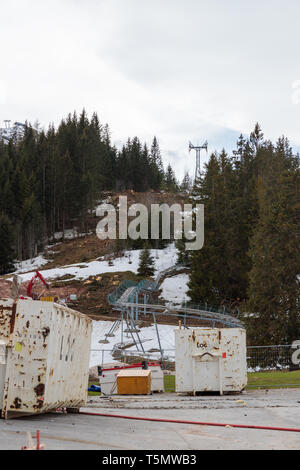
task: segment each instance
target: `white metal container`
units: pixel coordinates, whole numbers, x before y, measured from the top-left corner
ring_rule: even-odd
[[[35,301],[28,299],[14,301],[9,299],[0,299],[0,342],[5,343],[6,351],[5,364],[0,365],[0,401],[1,417],[8,418],[26,414],[32,414],[41,413],[62,407],[73,408],[78,408],[86,403],[88,383],[89,362],[92,324],[92,320],[85,315],[53,302]],[[1,369],[4,374],[4,389],[1,383]]]
[[[151,371],[151,391],[154,392],[164,392],[164,375],[160,365],[150,365],[149,368]]]
[[[107,395],[117,394],[117,377],[120,371],[126,369],[142,369],[142,364],[133,364],[135,365],[114,368],[106,369],[102,369],[99,377],[99,381],[101,388],[101,392]],[[151,392],[164,391],[164,379],[163,372],[160,365],[153,363],[148,364],[148,369],[151,370]]]
[[[244,329],[240,328],[190,328],[175,330],[175,346],[176,350],[175,354],[176,374],[176,391],[181,392],[192,393],[209,391],[220,392],[220,394],[227,392],[239,392],[243,390],[247,383],[246,338],[246,333]]]
[[[6,371],[6,343],[2,340],[0,340],[0,403],[2,403],[4,394],[5,375]]]
[[[117,394],[117,378],[118,374],[122,368],[115,368],[113,369],[106,369],[102,370],[101,374],[99,377],[99,381],[101,389],[101,393],[108,395]]]

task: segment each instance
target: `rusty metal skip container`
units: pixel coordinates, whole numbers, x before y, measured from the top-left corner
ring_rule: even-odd
[[[220,394],[232,392],[240,392],[245,388],[247,381],[246,340],[246,333],[245,329],[239,328],[195,328],[183,329],[179,328],[175,333],[175,345],[176,351],[175,355],[176,373],[176,391],[189,393],[204,392],[219,392]]]
[[[0,400],[1,418],[7,418],[42,413],[63,407],[70,408],[78,408],[86,403],[88,383],[88,378],[92,322],[88,317],[65,306],[52,302],[34,301],[30,299],[19,300],[15,301],[11,299],[0,299]]]

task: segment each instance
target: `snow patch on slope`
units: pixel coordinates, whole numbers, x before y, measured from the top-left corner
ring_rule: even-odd
[[[16,274],[23,272],[33,271],[34,270],[38,269],[48,263],[50,261],[41,256],[39,256],[34,258],[15,263],[15,268],[17,269],[13,272]]]
[[[180,305],[185,301],[189,301],[190,297],[187,294],[188,288],[187,284],[189,280],[189,274],[179,274],[174,276],[167,278],[163,281],[160,287],[162,290],[161,297],[175,305]]]
[[[137,273],[139,262],[139,257],[141,250],[134,250],[130,251],[126,251],[124,256],[113,260],[113,264],[111,267],[106,260],[98,260],[85,263],[69,265],[58,268],[53,268],[42,272],[44,278],[48,280],[55,279],[67,275],[72,275],[74,280],[84,280],[90,277],[110,272],[121,272],[130,271]],[[175,264],[177,260],[177,254],[175,244],[173,243],[164,249],[160,250],[150,250],[155,262],[155,275],[160,271],[168,268]],[[23,283],[30,280],[32,276],[32,269],[36,269],[36,267],[29,267],[30,271],[20,275]],[[43,257],[37,257],[41,259]]]

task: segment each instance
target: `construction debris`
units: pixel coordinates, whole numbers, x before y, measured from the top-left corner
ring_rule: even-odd
[[[27,432],[27,439],[28,445],[21,448],[21,450],[41,450],[45,449],[45,444],[41,443],[40,442],[40,432],[38,429],[35,436],[32,436],[30,432]],[[36,446],[35,443],[34,445],[33,438],[36,438]]]

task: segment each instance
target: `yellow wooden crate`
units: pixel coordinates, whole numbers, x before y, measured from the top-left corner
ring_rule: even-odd
[[[146,370],[126,369],[120,371],[117,377],[117,386],[118,394],[123,395],[142,395],[151,394],[151,370]]]
[[[57,297],[53,296],[42,296],[44,297],[40,297],[40,301],[49,302],[55,302],[57,299]]]

